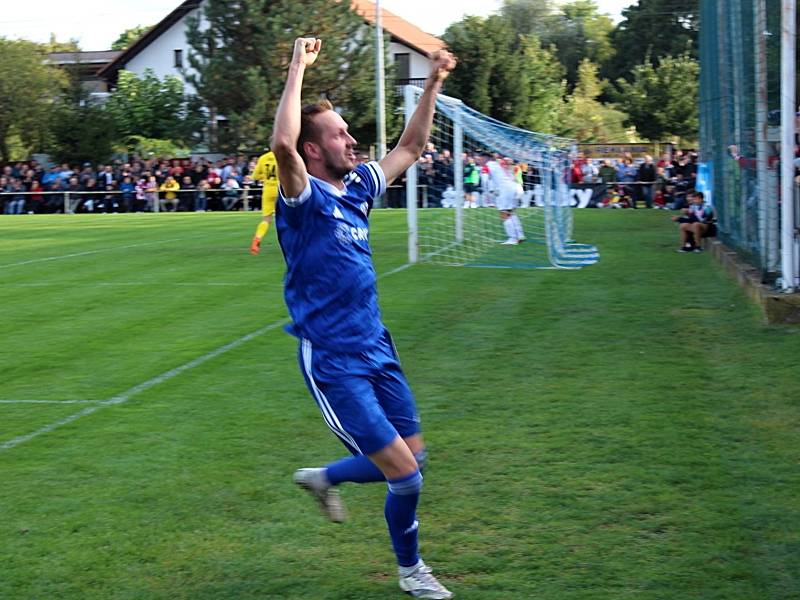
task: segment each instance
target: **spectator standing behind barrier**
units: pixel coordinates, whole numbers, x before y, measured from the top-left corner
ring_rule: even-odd
[[[33,213],[37,214],[45,212],[45,208],[44,197],[42,193],[44,190],[41,184],[38,180],[34,179],[29,189],[30,194],[28,197],[28,203],[27,210],[29,214]]]
[[[656,169],[651,156],[646,155],[643,163],[639,166],[636,177],[637,181],[640,182],[639,188],[641,197],[644,201],[647,208],[653,208],[653,204],[654,184],[657,178]]]
[[[186,174],[182,178],[180,186],[180,190],[178,193],[178,211],[188,211],[193,209],[195,193],[195,186],[190,175]]]
[[[597,182],[598,178],[599,171],[597,167],[591,159],[584,159],[581,165],[582,177],[582,183],[593,183]]]
[[[145,209],[151,211],[155,211],[158,205],[159,201],[158,193],[159,189],[159,185],[155,175],[148,174],[145,186],[145,199],[146,205]]]
[[[602,183],[608,184],[616,182],[616,170],[612,164],[610,159],[604,159],[598,173],[599,178]]]
[[[119,188],[121,192],[122,207],[124,212],[129,212],[133,210],[136,190],[136,187],[130,175],[124,176]]]
[[[630,207],[636,209],[635,195],[634,186],[629,184],[636,182],[637,170],[633,163],[632,159],[626,156],[620,162],[617,167],[617,180],[622,183],[627,185],[620,186],[620,190],[623,195],[623,201],[626,200]]]
[[[207,180],[203,179],[197,183],[194,199],[194,208],[195,212],[205,212],[207,204],[207,192],[209,188],[209,184]]]

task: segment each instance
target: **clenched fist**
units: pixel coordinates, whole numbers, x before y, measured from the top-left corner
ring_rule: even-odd
[[[457,64],[457,60],[448,50],[439,50],[434,53],[431,58],[433,63],[431,73],[432,78],[440,82],[444,81]]]
[[[312,65],[317,58],[321,47],[321,40],[317,38],[297,38],[295,41],[292,61],[297,64],[308,66]]]

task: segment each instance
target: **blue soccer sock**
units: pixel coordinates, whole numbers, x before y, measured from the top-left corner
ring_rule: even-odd
[[[385,477],[378,467],[365,455],[355,455],[343,458],[335,462],[328,464],[325,468],[328,481],[331,485],[337,485],[344,482],[367,483],[385,481]],[[414,454],[421,472],[422,472],[427,454],[425,450]]]
[[[385,515],[393,547],[400,567],[410,567],[415,565],[419,562],[418,547],[418,523],[416,519],[416,510],[422,486],[422,476],[418,470],[411,474],[398,479],[388,480],[388,491],[385,504]]]
[[[385,477],[378,467],[365,455],[354,455],[342,459],[326,466],[326,473],[328,481],[332,485],[337,485],[344,482],[366,483],[384,481]]]

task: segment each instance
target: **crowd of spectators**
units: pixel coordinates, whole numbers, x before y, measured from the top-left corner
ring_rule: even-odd
[[[429,142],[418,162],[417,183],[420,189],[420,203],[426,207],[454,206],[455,159],[449,149],[437,149],[433,143]],[[463,199],[465,207],[493,206],[493,197],[487,185],[488,172],[481,152],[462,152],[462,161],[464,189],[468,196],[474,188],[474,197]],[[525,202],[532,202],[533,195],[540,182],[539,171],[534,164],[515,163],[509,158],[497,156],[508,167],[512,176],[518,180],[525,192]],[[394,207],[404,206],[405,182],[401,177],[388,191],[388,206]]]
[[[600,206],[619,208],[636,208],[642,201],[647,208],[659,208],[677,210],[688,206],[688,194],[694,190],[697,177],[698,155],[694,150],[676,150],[673,154],[665,153],[657,162],[649,155],[636,159],[630,154],[625,154],[616,159],[590,159],[585,157],[583,153],[578,153],[571,166],[570,179],[572,184],[604,184],[607,190]]]
[[[64,164],[46,168],[34,160],[5,165],[0,174],[0,211],[7,214],[74,212],[124,212],[238,210],[246,205],[253,209],[259,208],[261,183],[252,178],[257,156],[239,155],[213,161],[205,158],[189,159],[135,159],[128,162],[117,161],[96,166],[86,162],[80,166]],[[657,162],[648,156],[636,159],[627,154],[615,159],[590,159],[578,153],[565,177],[571,184],[604,184],[605,193],[598,206],[637,208],[640,203],[653,208],[679,209],[688,205],[687,194],[694,189],[697,172],[697,153],[679,150],[672,154],[664,154]],[[424,206],[436,207],[451,204],[455,162],[450,150],[439,150],[430,142],[418,163],[418,181]],[[483,187],[485,176],[479,153],[463,153],[464,183],[474,176],[477,201],[466,206],[491,206],[491,197]],[[524,189],[527,205],[536,203],[534,196],[541,180],[536,165],[519,163],[512,166],[515,176]],[[388,206],[404,206],[404,182],[398,181],[388,192]],[[367,155],[360,155],[361,162],[367,160]]]
[[[96,212],[195,211],[218,210],[234,210],[242,208],[246,193],[254,208],[258,208],[261,196],[259,183],[251,177],[257,157],[240,155],[214,161],[204,159],[138,159],[128,162],[116,161],[96,166],[86,162],[80,166],[64,164],[46,168],[35,160],[14,163],[4,166],[0,175],[0,207],[5,214],[73,212],[77,213]]]

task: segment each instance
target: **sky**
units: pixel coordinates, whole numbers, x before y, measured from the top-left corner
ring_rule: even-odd
[[[36,0],[29,10],[3,10],[0,14],[0,36],[11,38],[23,38],[39,42],[46,42],[53,31],[59,41],[77,39],[82,50],[108,50],[112,43],[124,30],[140,25],[154,25],[180,4],[180,0],[114,0],[82,0],[78,2],[66,2],[62,0]],[[497,10],[501,4],[501,0],[441,0],[437,2],[429,0],[381,0],[382,7],[415,24],[424,30],[435,35],[441,34],[450,23],[458,21],[466,15],[476,15],[485,16]],[[620,11],[636,0],[596,0],[600,9],[618,21]]]

